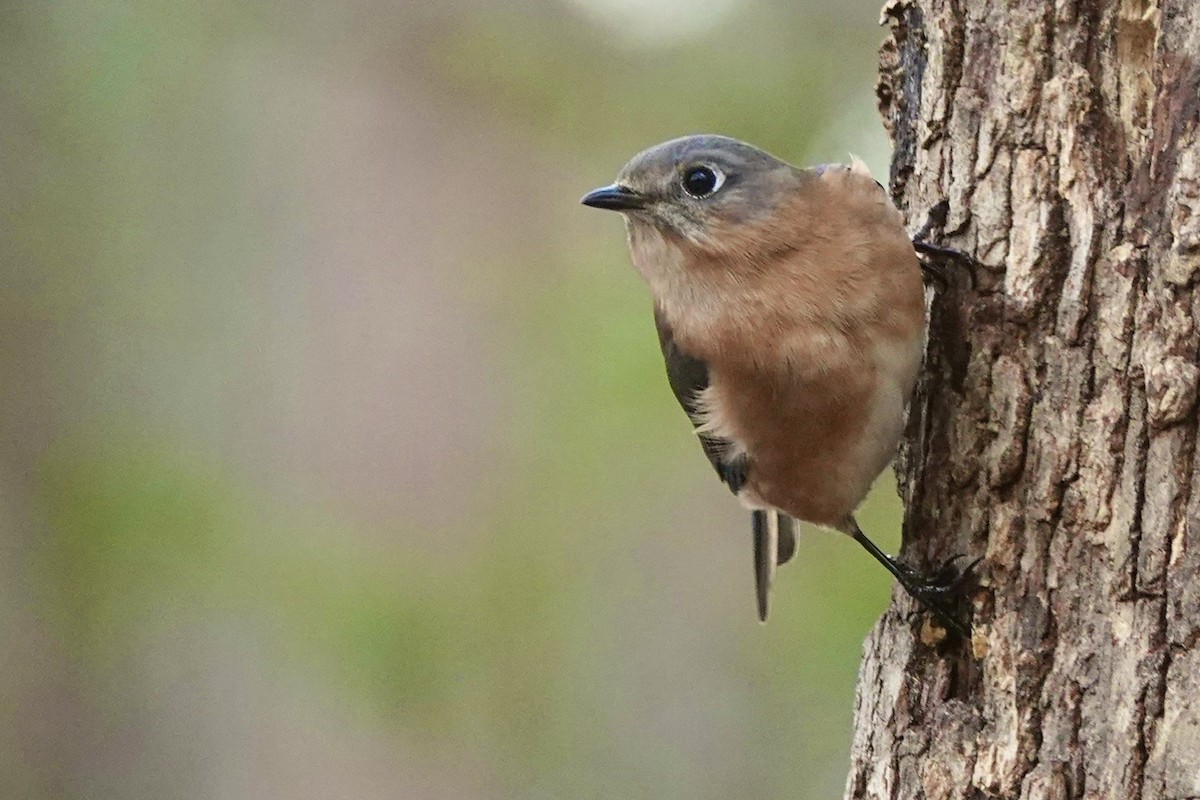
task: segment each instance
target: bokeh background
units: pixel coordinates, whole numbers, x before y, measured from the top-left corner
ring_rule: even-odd
[[[640,148],[690,131],[743,137],[795,162],[838,161],[854,150],[885,176],[888,150],[872,101],[879,0],[507,0],[503,2],[203,2],[7,0],[0,16],[0,797],[40,798],[835,798],[843,788],[861,640],[890,597],[889,577],[846,539],[806,528],[796,560],[781,573],[769,625],[755,622],[747,517],[716,481],[665,385],[646,292],[627,262],[620,219],[576,204]],[[864,513],[865,528],[889,548],[897,546],[898,502],[886,481]]]

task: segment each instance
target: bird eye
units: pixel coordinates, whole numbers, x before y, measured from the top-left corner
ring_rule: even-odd
[[[686,192],[696,198],[704,198],[716,192],[724,182],[724,175],[709,166],[701,165],[688,168],[682,177],[682,183]]]

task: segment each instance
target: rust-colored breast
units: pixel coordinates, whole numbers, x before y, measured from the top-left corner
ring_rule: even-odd
[[[709,429],[737,443],[749,457],[748,481],[741,497],[750,505],[777,508],[803,520],[836,527],[854,510],[894,453],[921,356],[924,322],[923,290],[917,261],[899,215],[873,180],[853,171],[834,169],[813,178],[783,212],[768,222],[722,236],[722,254],[699,255],[688,271],[703,281],[706,275],[736,277],[727,286],[712,290],[723,298],[720,313],[690,320],[686,306],[677,312],[676,328],[689,347],[710,365],[710,386],[704,397]]]

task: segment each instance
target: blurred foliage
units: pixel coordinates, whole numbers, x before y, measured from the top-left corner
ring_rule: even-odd
[[[770,626],[753,624],[746,519],[715,482],[666,389],[644,290],[627,267],[618,224],[573,206],[582,190],[606,181],[632,152],[667,137],[704,129],[733,134],[799,161],[842,157],[813,150],[871,90],[876,3],[736,2],[716,26],[661,44],[630,37],[559,1],[494,4],[210,4],[188,8],[148,1],[11,3],[0,6],[0,385],[5,562],[0,573],[0,621],[10,640],[0,710],[17,723],[0,741],[0,795],[17,797],[196,797],[327,796],[291,774],[328,773],[338,792],[373,774],[379,797],[828,797],[842,789],[859,642],[888,599],[889,580],[843,538],[806,530],[795,562],[782,572]],[[341,236],[372,237],[371,223],[328,217],[323,192],[390,202],[361,181],[392,160],[423,186],[389,185],[424,202],[384,253],[401,281],[416,273],[413,252],[438,263],[413,306],[452,310],[452,325],[476,329],[481,352],[444,352],[425,325],[344,337],[321,300],[344,286],[337,312],[357,319],[370,297],[366,259],[343,253]],[[487,398],[482,451],[411,420],[428,375],[416,369],[394,380],[394,403],[370,406],[370,386],[351,387],[349,407],[310,405],[330,362],[400,360],[417,351],[423,371],[468,372],[459,392]],[[406,499],[398,509],[355,482],[384,468],[322,430],[346,416],[370,439],[399,424],[403,440],[444,442],[445,467],[398,455],[381,478]],[[383,129],[444,118],[412,153],[340,116],[343,99]],[[883,545],[895,547],[899,505],[890,486],[874,495],[861,519]],[[470,127],[512,163],[476,155],[445,132]],[[339,759],[328,739],[381,742],[382,756]],[[362,165],[342,186],[320,170],[328,163]],[[277,741],[278,763],[244,756]],[[303,762],[309,739],[329,762]],[[879,141],[878,123],[867,118],[864,140]],[[443,475],[436,496],[418,478]],[[313,252],[337,254],[329,273]]]
[[[880,37],[871,24],[876,4],[859,2],[834,12],[811,3],[755,2],[701,37],[650,49],[642,48],[559,8],[545,9],[538,23],[497,5],[460,20],[434,51],[432,60],[470,101],[493,107],[518,127],[519,135],[536,137],[542,146],[559,147],[568,142],[581,153],[594,153],[618,163],[649,144],[689,132],[720,132],[753,142],[787,159],[802,161],[825,121],[844,108],[847,90],[860,92],[874,80],[873,50]],[[830,59],[843,46],[856,48],[863,57],[832,65]]]

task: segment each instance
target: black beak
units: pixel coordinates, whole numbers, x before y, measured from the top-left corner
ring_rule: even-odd
[[[591,207],[610,210],[623,211],[642,209],[646,207],[646,197],[618,184],[612,185],[595,189],[584,196],[581,200],[582,204]]]

